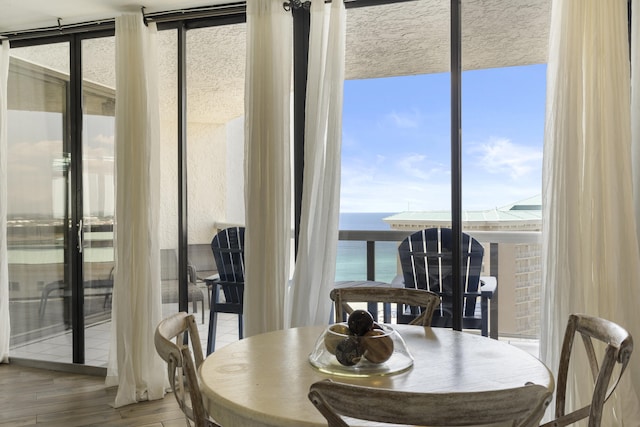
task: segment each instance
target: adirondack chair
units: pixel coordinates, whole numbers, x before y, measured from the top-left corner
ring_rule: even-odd
[[[211,289],[210,318],[207,348],[207,355],[214,352],[218,313],[232,313],[238,315],[239,339],[243,339],[243,304],[245,264],[244,259],[244,245],[245,227],[230,227],[218,232],[212,241],[211,247],[217,268],[219,277],[212,280],[206,280]]]
[[[453,241],[452,230],[448,228],[431,228],[416,232],[404,239],[399,246],[399,256],[403,275],[398,280],[402,280],[405,287],[429,290],[440,295],[442,302],[435,312],[431,325],[438,327],[451,327],[453,317],[452,249]],[[489,336],[489,302],[494,295],[496,288],[496,282],[482,284],[480,278],[484,249],[478,241],[463,232],[462,246],[463,258],[461,274],[464,294],[463,315],[463,329],[480,329],[483,336]],[[398,311],[398,323],[408,323],[415,317],[416,313]],[[480,301],[480,307],[476,304]]]

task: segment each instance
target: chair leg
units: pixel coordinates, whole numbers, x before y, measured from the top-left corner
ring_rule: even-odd
[[[207,355],[211,354],[215,349],[215,342],[217,326],[217,312],[212,310],[210,313],[209,329],[207,345]]]
[[[239,330],[239,339],[243,339],[243,315],[241,314],[240,313],[238,318]]]
[[[481,301],[481,335],[487,337],[489,336],[488,329],[488,299],[482,296]]]

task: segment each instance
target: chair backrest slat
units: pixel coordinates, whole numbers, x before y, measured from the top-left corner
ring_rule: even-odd
[[[434,311],[440,303],[440,298],[437,294],[423,289],[371,287],[352,287],[350,288],[335,288],[331,291],[330,296],[335,305],[334,307],[336,322],[342,321],[343,317],[343,310],[349,314],[354,310],[347,304],[350,302],[367,302],[396,303],[400,305],[399,311],[404,304],[420,314],[409,323],[424,326],[430,326]]]
[[[516,388],[481,392],[447,393],[425,393],[397,391],[388,389],[360,386],[324,380],[315,383],[310,387],[309,398],[327,420],[329,427],[349,427],[344,417],[377,422],[405,425],[423,425],[458,426],[512,422],[514,427],[537,427],[551,399],[551,393],[546,387],[532,384]]]
[[[244,283],[245,264],[244,259],[244,245],[245,227],[231,227],[219,231],[214,237],[211,243],[211,247],[220,278],[221,287],[228,303],[242,303],[243,295],[239,293],[237,287],[233,287],[225,286],[225,283]]]
[[[605,403],[614,391],[626,368],[633,350],[633,340],[631,335],[618,324],[602,318],[581,314],[570,314],[568,321],[563,342],[558,370],[555,419],[544,426],[560,427],[571,424],[578,420],[588,417],[588,427],[600,427]],[[591,404],[568,413],[566,412],[567,388],[569,373],[569,366],[574,353],[573,347],[576,335],[581,336],[594,382]],[[593,343],[594,340],[602,343],[605,347],[599,360]],[[617,377],[612,382],[612,376],[616,365],[620,365]]]
[[[442,298],[442,304],[437,310],[437,315],[444,318],[451,316],[453,285],[452,281],[453,273],[452,265],[453,235],[451,228],[431,228],[418,231],[409,236],[402,241],[398,250],[405,286],[411,288],[425,289],[439,294]],[[462,236],[463,263],[461,273],[465,294],[479,293],[480,279],[484,254],[484,249],[478,241],[464,232]],[[464,300],[464,317],[475,317],[477,297],[468,295]]]
[[[183,312],[179,312],[162,320],[156,328],[154,339],[156,350],[162,359],[167,363],[168,375],[173,393],[179,406],[187,418],[193,422],[196,427],[204,427],[219,426],[210,419],[205,408],[203,399],[199,384],[197,371],[204,359],[196,321],[193,315]]]

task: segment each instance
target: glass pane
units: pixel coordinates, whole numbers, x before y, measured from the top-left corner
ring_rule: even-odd
[[[344,91],[340,230],[369,230],[382,231],[419,229],[422,225],[413,221],[425,211],[439,211],[443,220],[450,219],[451,184],[450,136],[449,3],[421,1],[348,9],[346,58]],[[367,280],[367,252],[365,242],[376,240],[364,233],[355,240],[340,240],[338,248],[336,280]],[[375,271],[375,281],[391,282],[400,272],[398,264],[398,240],[375,241]]]
[[[482,275],[496,277],[499,292],[498,321],[500,336],[539,337],[541,269],[541,202],[542,160],[544,129],[549,5],[526,5],[496,8],[481,2],[463,2],[462,11],[463,37],[462,113],[463,143],[462,150],[463,228],[481,242],[485,250]]]
[[[208,304],[209,292],[204,279],[218,272],[211,248],[211,241],[219,228],[225,228],[225,224],[244,224],[244,86],[245,62],[246,25],[242,23],[190,30],[187,34],[187,107],[188,116],[187,131],[188,245],[188,261],[195,274],[191,283],[189,311],[197,311],[196,318],[202,327],[201,339],[205,345],[208,337],[209,308]],[[220,312],[217,319],[216,349],[238,339],[238,315]],[[203,303],[192,301],[202,294],[205,299]],[[202,324],[201,310],[205,311],[204,324]]]
[[[114,257],[113,236],[114,204],[115,197],[114,182],[115,92],[115,38],[106,38],[83,40],[82,45],[83,69],[83,205],[83,255],[85,334],[85,365],[106,366],[108,357],[113,278]]]
[[[34,47],[12,49],[8,87],[8,222],[7,226],[9,261],[11,334],[11,356],[56,361],[72,361],[71,335],[62,333],[70,328],[70,289],[66,273],[65,254],[68,249],[65,229],[69,219],[68,136],[66,132],[69,46],[65,43]]]
[[[163,313],[163,318],[178,311],[178,234],[179,227],[178,220],[178,211],[179,207],[178,196],[178,132],[177,121],[178,117],[177,100],[178,87],[177,50],[177,32],[173,30],[158,32],[159,73],[160,83],[159,91],[160,109],[160,168],[161,172],[160,217],[161,278]]]

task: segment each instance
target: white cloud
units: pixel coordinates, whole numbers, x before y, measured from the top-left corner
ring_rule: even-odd
[[[376,163],[367,163],[360,161],[345,161],[342,166],[341,205],[341,212],[401,212],[409,209],[420,210],[446,209],[450,199],[448,187],[449,174],[441,172],[440,166],[429,165],[426,156],[418,155],[410,155],[396,161],[393,157],[378,155]],[[394,159],[393,163],[388,161]]]
[[[479,157],[477,161],[480,166],[486,171],[493,174],[507,173],[513,180],[522,177],[540,169],[541,167],[543,153],[541,149],[531,147],[512,143],[509,139],[503,138],[492,138],[489,142],[475,145],[470,149],[470,153],[478,153]]]
[[[341,212],[386,212],[450,210],[451,198],[451,173],[447,155],[442,160],[429,154],[416,153],[404,154],[392,151],[360,157],[342,158]],[[491,209],[530,197],[540,192],[542,156],[541,149],[518,145],[504,138],[491,140],[484,144],[476,144],[465,154],[473,157],[464,159],[463,176],[463,210],[478,210]]]
[[[419,154],[412,154],[398,159],[396,163],[398,167],[398,173],[409,177],[416,178],[419,180],[427,180],[444,176],[449,176],[449,169],[440,164],[429,161],[428,160],[427,156]]]
[[[410,129],[419,127],[421,120],[421,116],[418,111],[398,113],[394,111],[386,116],[399,128]]]

